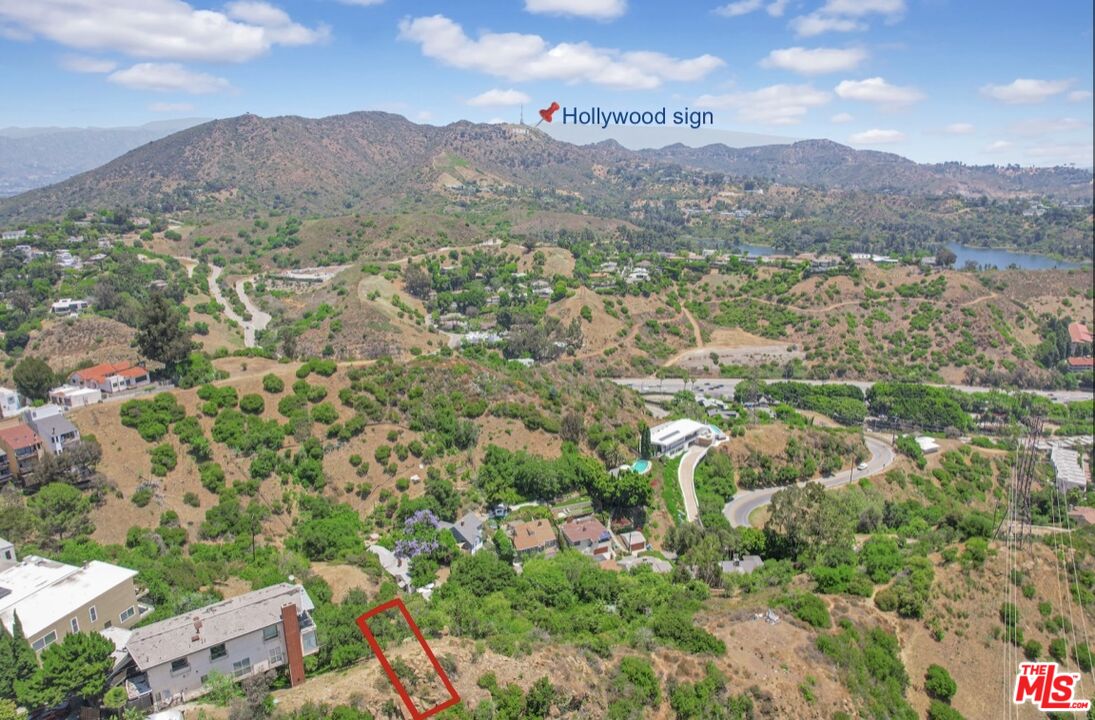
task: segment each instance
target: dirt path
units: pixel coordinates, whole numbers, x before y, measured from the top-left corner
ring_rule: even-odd
[[[262,311],[253,303],[244,290],[244,284],[254,278],[244,278],[237,280],[234,288],[237,295],[251,316],[251,320],[246,320],[237,313],[225,297],[217,281],[224,271],[220,266],[210,265],[211,269],[208,278],[208,285],[210,294],[218,304],[224,307],[224,314],[243,328],[245,348],[255,347],[257,331],[265,329],[272,318],[269,314]]]
[[[683,350],[663,362],[662,367],[670,367],[676,364],[682,358],[688,354],[703,348],[704,346],[700,325],[687,308],[682,308],[682,312],[692,327],[694,339],[694,346],[690,348]]]

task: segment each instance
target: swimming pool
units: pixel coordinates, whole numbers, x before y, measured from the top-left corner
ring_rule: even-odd
[[[651,462],[645,459],[638,459],[632,465],[632,470],[639,474],[644,474],[650,470]]]

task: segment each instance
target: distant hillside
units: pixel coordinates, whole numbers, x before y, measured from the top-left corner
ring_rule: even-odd
[[[827,141],[807,141],[784,145],[737,149],[719,145],[691,149],[680,145],[633,153],[613,141],[583,146],[560,142],[537,130],[512,126],[461,122],[442,127],[415,124],[400,116],[381,112],[359,112],[319,119],[290,116],[270,118],[247,115],[204,123],[141,146],[95,170],[0,202],[0,222],[9,223],[55,217],[71,207],[127,206],[163,212],[184,211],[219,215],[274,208],[315,215],[341,214],[359,206],[382,207],[402,199],[465,183],[563,191],[590,200],[622,200],[636,195],[643,180],[657,177],[656,166],[676,164],[738,176],[768,178],[788,185],[815,185],[880,192],[1017,194],[1034,193],[1090,198],[1090,173],[1068,168],[1012,170],[945,165],[921,165],[892,154],[856,150]]]
[[[653,161],[669,162],[739,176],[763,178],[789,185],[805,185],[885,193],[918,194],[984,194],[992,196],[1020,194],[1043,194],[1074,199],[1091,199],[1091,171],[1065,167],[1041,168],[1022,168],[1015,166],[969,166],[959,163],[919,164],[895,154],[869,150],[858,150],[827,140],[807,140],[793,143],[742,148],[713,145],[697,148],[676,144],[661,149],[640,151],[641,155]]]
[[[0,128],[0,197],[9,196],[62,181],[74,175],[100,166],[132,149],[205,121],[200,119],[181,119],[154,122],[135,127],[101,128],[71,128],[51,127],[29,128]]]

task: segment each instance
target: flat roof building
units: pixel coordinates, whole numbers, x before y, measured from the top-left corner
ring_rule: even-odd
[[[658,425],[651,429],[650,434],[652,448],[657,455],[674,455],[687,449],[690,444],[703,435],[709,435],[711,431],[708,425],[689,419],[679,419]]]

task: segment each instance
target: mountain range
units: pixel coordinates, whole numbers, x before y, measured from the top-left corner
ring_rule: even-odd
[[[517,125],[459,122],[440,127],[412,123],[401,116],[382,112],[358,112],[317,119],[289,116],[266,118],[249,115],[201,123],[139,146],[103,165],[55,184],[0,200],[0,221],[8,224],[56,217],[67,209],[124,206],[156,212],[186,211],[208,216],[274,208],[312,215],[342,214],[361,206],[384,206],[412,196],[470,183],[561,191],[593,200],[623,197],[652,171],[677,165],[739,177],[763,178],[781,183],[880,193],[935,194],[972,194],[994,196],[1045,195],[1091,201],[1092,172],[1069,167],[1031,168],[918,163],[890,153],[856,150],[824,139],[748,148],[668,146],[660,149],[631,151],[612,141],[581,146],[559,141],[536,129]]]
[[[100,166],[135,148],[181,130],[208,121],[200,118],[189,118],[153,122],[133,127],[97,128],[58,127],[0,128],[0,198],[62,181],[74,175]]]

